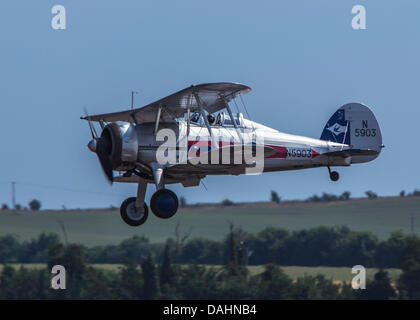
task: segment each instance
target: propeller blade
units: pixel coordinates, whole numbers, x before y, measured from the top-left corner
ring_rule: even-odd
[[[97,140],[98,138],[98,136],[94,126],[92,123],[86,107],[84,107],[84,112],[86,117],[88,121],[89,126],[91,133],[93,139]]]
[[[103,171],[109,183],[112,184],[113,180],[113,173],[112,162],[110,158],[111,148],[111,146],[107,138],[103,137],[101,137],[98,141],[97,143],[96,152]]]

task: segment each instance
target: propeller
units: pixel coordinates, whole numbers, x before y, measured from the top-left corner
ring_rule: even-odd
[[[86,107],[84,107],[85,118],[88,122],[92,138],[92,139],[88,144],[88,148],[93,152],[95,152],[99,160],[102,169],[109,183],[112,184],[113,182],[113,168],[111,156],[112,154],[112,142],[110,138],[109,134],[101,134],[101,137],[98,137],[97,133],[88,113]]]
[[[99,139],[96,146],[96,153],[97,155],[103,171],[109,183],[112,184],[113,180],[113,168],[111,156],[112,152],[112,143],[111,143],[109,135],[102,135]]]

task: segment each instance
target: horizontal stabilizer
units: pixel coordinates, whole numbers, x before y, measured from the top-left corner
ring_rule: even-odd
[[[379,152],[375,150],[367,149],[348,149],[346,150],[329,152],[321,154],[324,156],[333,157],[339,157],[346,158],[350,156],[375,156],[379,154]]]

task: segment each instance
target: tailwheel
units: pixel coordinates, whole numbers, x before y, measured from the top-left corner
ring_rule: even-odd
[[[339,173],[335,171],[333,171],[332,173],[331,171],[330,178],[331,180],[335,182],[335,181],[339,180]]]
[[[330,179],[335,182],[335,181],[339,180],[339,173],[336,171],[331,171],[330,167],[328,167],[329,175],[330,175]]]
[[[136,197],[130,197],[125,200],[121,205],[120,210],[121,217],[124,222],[131,226],[139,226],[145,223],[147,219],[148,215],[148,208],[145,202],[142,207],[136,207]]]
[[[177,212],[178,206],[178,199],[175,193],[170,190],[166,189],[160,189],[154,193],[151,199],[150,204],[152,212],[158,217],[163,219],[167,219],[173,216]]]

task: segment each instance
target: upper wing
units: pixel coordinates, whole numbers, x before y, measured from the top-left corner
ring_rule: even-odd
[[[127,122],[132,121],[139,123],[155,122],[159,107],[161,107],[161,122],[169,122],[184,115],[188,108],[193,112],[198,110],[200,106],[209,113],[213,113],[224,108],[226,103],[238,96],[249,92],[251,88],[242,84],[225,82],[208,83],[191,86],[140,108],[118,112],[103,114],[89,116],[91,121],[101,121],[108,122],[123,121]],[[197,95],[201,101],[202,105],[198,105],[195,95]],[[87,121],[88,117],[81,117]]]

